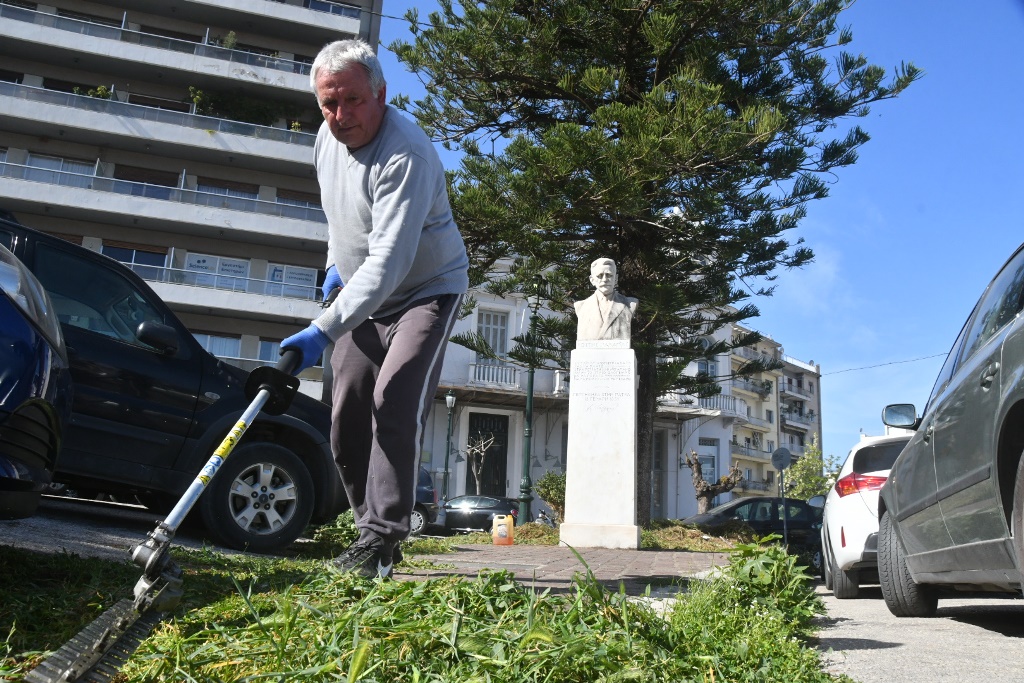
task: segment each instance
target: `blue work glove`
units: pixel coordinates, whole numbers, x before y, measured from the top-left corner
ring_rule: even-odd
[[[336,266],[332,265],[327,269],[325,279],[322,286],[323,301],[326,301],[334,289],[342,287],[343,283],[341,278],[337,271]]]
[[[298,333],[287,338],[281,342],[280,349],[282,353],[289,348],[294,348],[301,352],[302,357],[295,371],[296,375],[303,370],[312,366],[321,358],[326,347],[331,343],[331,339],[312,322],[307,328]]]

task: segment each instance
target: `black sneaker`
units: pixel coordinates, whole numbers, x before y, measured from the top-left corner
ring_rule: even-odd
[[[378,538],[368,541],[358,541],[354,543],[343,553],[328,563],[328,569],[340,573],[353,572],[365,577],[373,579],[377,578],[386,579],[391,578],[393,571],[393,547]]]

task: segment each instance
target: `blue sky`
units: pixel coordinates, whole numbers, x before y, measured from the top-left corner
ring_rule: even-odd
[[[858,0],[840,22],[852,28],[854,41],[846,48],[889,70],[907,60],[925,71],[925,76],[897,99],[876,104],[867,118],[857,120],[873,138],[861,151],[859,163],[836,173],[828,198],[810,205],[808,217],[796,232],[816,254],[815,262],[803,269],[779,274],[775,296],[756,300],[762,315],[747,323],[783,344],[786,354],[821,365],[823,452],[843,458],[862,430],[871,436],[883,433],[879,412],[887,402],[914,402],[921,411],[945,355],[985,285],[1024,238],[1015,202],[1024,176],[1024,140],[1018,127],[1024,113],[1024,1],[998,0],[974,4],[954,1]],[[422,89],[386,49],[379,50],[389,82],[389,97],[401,92],[417,96]],[[384,0],[384,15],[402,16],[407,8],[417,6],[422,18],[436,7],[433,1]],[[382,19],[381,43],[409,38],[406,21]]]

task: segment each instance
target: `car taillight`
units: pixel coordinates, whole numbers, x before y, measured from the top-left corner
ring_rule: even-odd
[[[886,477],[878,476],[864,475],[852,473],[836,481],[835,488],[840,497],[864,491],[871,491],[880,489],[886,480]]]
[[[510,514],[515,518],[517,519],[519,510],[514,508],[510,510]]]

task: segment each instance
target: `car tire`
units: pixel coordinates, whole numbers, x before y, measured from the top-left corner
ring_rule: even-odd
[[[426,528],[428,516],[426,510],[417,505],[414,508],[410,516],[410,535],[415,536],[421,535]]]
[[[833,586],[832,580],[831,567],[833,563],[831,547],[829,542],[823,542],[823,548],[822,577],[826,590],[832,590]]]
[[[890,612],[897,617],[931,617],[935,615],[937,607],[937,591],[934,586],[914,583],[907,567],[903,550],[897,537],[888,510],[882,514],[879,527],[878,548],[878,573],[883,597]]]
[[[1018,530],[1024,529],[1024,456],[1023,454],[1017,468],[1010,529],[1016,563],[1019,572],[1024,572],[1024,533],[1020,533]]]
[[[314,505],[314,489],[312,477],[303,461],[286,447],[269,443],[253,443],[238,447],[225,461],[200,499],[201,516],[208,531],[219,543],[235,549],[269,553],[282,549],[299,537],[310,521]]]
[[[833,556],[830,565],[830,570],[833,596],[837,599],[852,599],[857,597],[859,592],[859,575],[857,571],[853,570],[845,571],[841,569]]]

